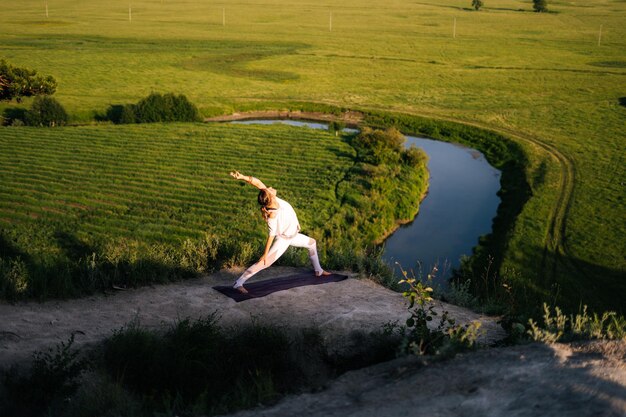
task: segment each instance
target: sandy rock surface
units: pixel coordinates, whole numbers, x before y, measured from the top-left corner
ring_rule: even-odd
[[[557,344],[549,346],[540,344],[488,349],[461,355],[446,361],[431,363],[416,357],[406,357],[344,374],[322,392],[290,396],[271,407],[240,412],[232,415],[238,417],[273,417],[297,415],[301,417],[354,417],[403,416],[456,417],[621,417],[626,416],[626,342],[588,342],[580,345]]]
[[[408,315],[406,303],[401,294],[389,290],[366,279],[351,278],[337,283],[300,287],[237,303],[211,288],[215,285],[224,285],[234,282],[240,271],[223,271],[205,277],[171,284],[136,289],[72,300],[52,301],[41,303],[31,302],[14,304],[0,303],[0,367],[29,359],[34,351],[41,351],[67,340],[75,332],[77,346],[96,343],[111,335],[114,331],[135,320],[145,327],[168,326],[185,317],[199,318],[216,311],[221,316],[220,323],[227,325],[250,321],[253,317],[263,322],[296,327],[316,326],[321,329],[322,335],[337,351],[348,347],[352,331],[377,331],[386,323],[397,320],[404,321]],[[504,333],[494,318],[481,316],[463,308],[437,303],[437,310],[446,309],[461,323],[476,320],[483,320],[483,341],[487,343],[502,338]],[[285,267],[273,267],[258,274],[254,279],[258,280],[290,275],[301,270]]]
[[[344,374],[320,392],[288,396],[272,406],[238,413],[237,417],[256,416],[441,416],[489,417],[494,416],[563,416],[567,417],[626,416],[626,342],[595,342],[582,344],[531,345],[485,349],[437,362],[415,357],[406,357]],[[83,346],[98,343],[118,329],[134,320],[147,327],[165,327],[185,317],[199,318],[217,311],[223,325],[234,325],[255,319],[264,322],[295,327],[317,326],[329,345],[337,352],[350,349],[353,332],[378,331],[384,324],[397,320],[401,322],[408,316],[405,300],[401,295],[365,279],[351,278],[341,282],[297,288],[238,303],[213,290],[211,286],[232,283],[241,271],[222,271],[202,278],[165,285],[136,289],[72,300],[12,304],[0,303],[0,368],[28,360],[34,352],[44,350],[76,334],[76,345]],[[436,302],[437,310],[447,310],[461,323],[479,319],[485,332],[482,341],[488,344],[505,336],[495,318],[481,316],[465,309]],[[255,276],[255,280],[287,276],[302,270],[285,267],[273,267]]]

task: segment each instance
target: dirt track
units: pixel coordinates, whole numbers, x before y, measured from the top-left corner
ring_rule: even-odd
[[[350,279],[336,283],[296,288],[272,294],[266,297],[237,303],[212,289],[213,285],[222,285],[233,282],[239,271],[223,271],[203,278],[166,285],[123,291],[109,295],[99,295],[76,300],[20,303],[15,305],[0,303],[0,367],[29,359],[33,352],[43,350],[67,339],[75,332],[77,346],[96,343],[111,335],[113,331],[135,320],[148,327],[169,326],[181,317],[198,318],[217,311],[225,325],[247,322],[253,317],[261,321],[292,327],[319,327],[323,335],[337,351],[347,348],[353,331],[374,331],[390,321],[404,320],[408,314],[403,296],[365,279]],[[468,310],[454,306],[438,304],[438,309],[446,308],[461,323],[479,319],[483,321],[484,341],[489,342],[502,338],[504,334],[494,318],[481,316]],[[258,274],[254,279],[258,280],[289,275],[298,269],[285,267],[273,267]]]

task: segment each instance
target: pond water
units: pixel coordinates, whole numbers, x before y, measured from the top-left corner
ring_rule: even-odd
[[[472,254],[472,248],[477,245],[479,237],[491,232],[492,225],[500,200],[497,193],[500,188],[500,171],[490,166],[480,151],[454,144],[422,138],[407,136],[407,146],[414,145],[424,150],[429,157],[428,167],[430,174],[428,193],[420,205],[420,210],[413,222],[402,226],[385,241],[384,246],[383,258],[393,266],[397,262],[406,270],[413,270],[415,274],[424,276],[436,265],[439,270],[434,280],[435,284],[445,287],[452,268],[458,267],[462,256]],[[327,124],[314,122],[287,120],[248,120],[233,123],[254,124],[264,124],[279,123],[318,129],[327,129]],[[358,132],[354,129],[344,129],[350,132]]]

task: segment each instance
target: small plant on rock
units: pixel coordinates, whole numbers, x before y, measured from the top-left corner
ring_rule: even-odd
[[[401,286],[403,284],[409,287],[403,293],[404,297],[408,299],[411,316],[406,321],[406,327],[400,330],[403,339],[400,348],[401,352],[422,355],[428,354],[447,355],[453,355],[457,352],[475,347],[479,334],[480,322],[473,322],[464,326],[457,325],[454,319],[450,317],[449,312],[444,310],[439,317],[438,323],[433,330],[428,325],[440,314],[435,311],[432,295],[433,289],[420,280],[408,276],[408,273],[400,268],[404,278],[398,282]],[[437,271],[436,266],[427,277],[427,283],[432,280]]]

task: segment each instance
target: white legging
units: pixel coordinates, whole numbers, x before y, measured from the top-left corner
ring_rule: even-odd
[[[317,252],[315,239],[309,237],[299,233],[292,238],[276,237],[265,259],[265,264],[262,260],[254,264],[247,269],[234,284],[234,288],[241,287],[245,281],[260,271],[269,267],[291,246],[307,248],[309,252],[309,256],[314,269],[317,275],[321,274],[323,270],[320,265],[319,258]]]

